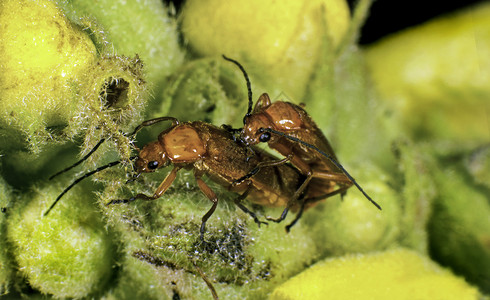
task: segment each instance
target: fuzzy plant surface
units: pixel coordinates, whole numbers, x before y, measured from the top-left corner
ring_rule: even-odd
[[[317,263],[304,272],[292,278],[274,291],[269,299],[324,299],[325,295],[334,295],[338,299],[415,299],[441,298],[446,299],[477,299],[479,295],[478,289],[466,283],[463,278],[458,278],[417,252],[401,248],[396,248],[385,252],[368,254],[353,254],[337,258],[331,258]],[[412,293],[407,293],[408,289]]]
[[[2,56],[0,88],[1,92],[2,153],[17,151],[29,152],[39,154],[51,144],[65,142],[89,130],[93,137],[100,136],[101,131],[116,134],[122,124],[138,118],[147,99],[141,60],[136,56],[131,58],[127,56],[110,53],[94,44],[94,40],[102,39],[102,32],[93,32],[89,35],[89,29],[70,22],[53,1],[9,1],[1,2],[0,11],[2,24],[0,52]],[[88,139],[85,144],[92,144]]]
[[[179,12],[159,1],[49,1],[5,0],[0,2],[0,103],[0,209],[0,293],[8,296],[69,298],[148,299],[322,299],[327,293],[336,299],[390,299],[408,296],[420,299],[474,299],[490,293],[488,269],[490,209],[488,128],[475,130],[466,137],[460,129],[468,124],[475,129],[482,120],[466,117],[479,105],[487,112],[484,100],[490,95],[485,75],[474,83],[473,69],[457,73],[458,59],[470,60],[468,67],[486,66],[484,56],[466,56],[466,35],[474,29],[478,54],[488,53],[488,4],[397,35],[365,50],[355,43],[372,1],[360,0],[352,12],[344,0],[286,1],[186,1]],[[217,208],[207,222],[203,240],[199,239],[202,219],[213,204],[198,187],[192,168],[181,168],[172,184],[159,199],[126,201],[138,193],[152,195],[174,167],[170,166],[134,178],[131,157],[171,125],[170,120],[142,128],[134,137],[129,134],[144,120],[170,115],[184,122],[201,120],[220,127],[223,123],[239,129],[247,109],[247,84],[241,70],[221,56],[238,60],[250,77],[253,102],[266,91],[273,101],[283,100],[302,105],[331,143],[340,162],[383,210],[379,210],[354,186],[345,195],[330,197],[307,209],[288,234],[284,227],[296,217],[293,210],[283,222],[259,225],[233,203],[239,195],[203,174],[203,179],[219,200]],[[409,70],[427,75],[410,55],[419,52],[427,65],[433,64],[430,80],[409,81],[405,76]],[[269,207],[242,201],[261,220],[279,217],[285,207]],[[47,178],[90,153],[88,160],[52,179]],[[451,59],[442,59],[439,54],[451,39]],[[101,166],[107,166],[89,177],[82,175]],[[226,149],[222,149],[216,159],[226,159]],[[103,138],[99,148],[92,154],[91,150]],[[418,44],[428,42],[422,52]],[[265,144],[258,147],[273,153]]]
[[[9,203],[12,197],[12,193],[11,188],[2,178],[0,181],[0,269],[2,270],[0,273],[0,295],[8,294],[10,283],[14,274],[14,270],[12,262],[8,252],[9,247],[8,246],[6,236],[6,215],[11,207],[10,208]]]
[[[42,213],[51,201],[59,192],[60,185],[52,184],[38,190],[24,194],[25,198],[18,199],[15,207],[9,212],[7,222],[7,238],[11,245],[14,252],[16,266],[28,280],[29,285],[44,294],[51,294],[63,298],[80,298],[91,294],[96,295],[111,281],[115,261],[114,257],[117,252],[111,237],[93,203],[94,198],[88,193],[78,193],[66,198],[51,214],[46,216]]]

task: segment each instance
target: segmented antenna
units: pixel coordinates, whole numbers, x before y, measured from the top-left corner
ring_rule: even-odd
[[[154,125],[161,122],[170,120],[171,121],[173,126],[179,125],[180,123],[178,119],[173,117],[159,117],[157,118],[156,118],[145,121],[136,127],[133,132],[127,135],[129,137],[134,137],[139,131],[145,127]]]
[[[71,184],[60,194],[46,211],[46,212],[42,215],[47,216],[48,214],[54,207],[61,198],[74,186],[86,178],[105,169],[115,166],[121,163],[123,161],[119,160],[118,161],[114,161],[107,164],[103,166],[99,167],[94,170],[90,171],[78,178]],[[133,160],[137,158],[137,156],[132,156],[134,157],[130,157],[130,160]]]
[[[347,172],[343,166],[339,163],[330,155],[326,153],[314,145],[310,144],[299,139],[295,137],[285,134],[285,133],[268,128],[260,128],[258,131],[261,133],[267,132],[279,135],[292,141],[297,142],[316,151],[328,159],[345,174],[365,197],[374,205],[380,210],[382,210],[381,206],[374,201],[360,186],[351,175]]]
[[[96,144],[92,150],[81,159],[72,165],[58,172],[50,177],[49,178],[48,180],[51,180],[59,175],[68,171],[75,167],[90,157],[100,146],[105,140],[103,137],[97,144]]]
[[[244,119],[244,125],[245,123],[245,119],[246,117],[251,115],[253,107],[251,83],[249,79],[248,75],[245,70],[243,66],[237,61],[229,58],[224,55],[222,55],[224,59],[229,61],[237,65],[242,72],[245,78],[247,86],[248,96],[248,109]]]
[[[103,170],[120,164],[123,160],[119,160],[107,164],[87,173],[78,178],[63,191],[55,200],[44,214],[45,217],[53,208],[57,203],[71,188],[84,179],[94,174]],[[135,128],[135,130],[130,134],[122,134],[125,136],[132,138],[143,128],[147,126],[150,126],[163,121],[171,120],[173,125],[178,125],[179,121],[173,117],[162,117],[153,119],[144,122]],[[69,167],[51,176],[49,179],[50,180],[59,175],[69,170],[78,165],[84,161],[98,149],[105,139],[101,139],[90,152],[77,162]],[[138,176],[133,176],[133,179],[128,180],[128,182],[135,180]],[[136,159],[139,156],[134,156],[129,158],[132,160]],[[137,150],[137,147],[131,142],[131,143]]]

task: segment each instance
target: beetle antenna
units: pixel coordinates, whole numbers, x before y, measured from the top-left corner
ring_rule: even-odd
[[[179,125],[180,123],[178,119],[173,117],[160,117],[145,121],[136,127],[132,133],[125,135],[129,137],[134,137],[139,131],[145,127],[154,125],[161,122],[170,120],[171,121],[173,126]]]
[[[237,61],[229,58],[224,55],[221,56],[226,60],[231,62],[238,66],[245,78],[247,86],[248,96],[248,109],[246,114],[245,117],[250,116],[252,112],[253,105],[252,94],[251,83],[248,75],[243,66]]]
[[[46,212],[42,215],[47,216],[48,214],[54,207],[61,198],[72,188],[77,184],[86,178],[91,176],[103,170],[117,165],[121,163],[123,161],[121,160],[117,160],[119,161],[114,161],[86,173],[72,182],[69,186],[65,188],[61,194],[60,194],[46,211]],[[134,156],[129,159],[133,160],[137,158],[137,156]]]
[[[316,151],[328,159],[345,174],[365,197],[374,205],[380,210],[382,209],[380,205],[373,200],[361,187],[355,180],[345,169],[345,168],[330,155],[326,153],[314,145],[310,144],[299,139],[295,137],[285,134],[285,133],[268,128],[259,128],[259,132],[263,133],[264,132],[268,132],[276,134],[298,143],[299,143]]]
[[[49,178],[48,180],[51,180],[61,174],[66,172],[70,170],[89,158],[100,146],[105,140],[103,137],[96,145],[95,145],[93,149],[91,149],[89,153],[88,153],[82,158],[78,161],[72,165],[58,172],[50,177]]]

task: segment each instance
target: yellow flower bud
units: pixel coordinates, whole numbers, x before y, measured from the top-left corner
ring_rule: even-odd
[[[467,284],[464,280],[453,275],[448,271],[443,269],[425,257],[415,252],[404,249],[397,249],[382,253],[367,255],[352,255],[330,259],[320,262],[281,285],[274,291],[269,299],[325,299],[326,295],[335,299],[478,299],[480,295],[477,289]]]
[[[329,48],[334,49],[346,33],[350,22],[349,9],[345,1],[341,0],[289,1],[262,1],[256,0],[244,2],[240,1],[190,1],[186,3],[183,12],[182,29],[193,50],[201,56],[215,56],[224,54],[245,64],[251,63],[257,69],[247,68],[251,73],[270,83],[268,93],[284,92],[296,99],[300,99],[315,68],[320,54],[321,43],[328,39]]]
[[[0,33],[0,56],[2,60],[0,67],[0,116],[3,132],[6,125],[16,125],[22,131],[31,134],[42,130],[46,127],[56,126],[65,124],[73,115],[72,111],[70,81],[96,60],[96,49],[89,37],[78,28],[72,25],[52,1],[39,1],[7,0],[0,2],[0,17],[2,21]]]
[[[368,48],[366,52],[367,63],[377,87],[384,100],[390,104],[395,114],[399,115],[415,137],[422,138],[446,138],[463,141],[487,142],[490,134],[489,120],[490,116],[490,40],[490,5],[487,3],[449,16],[439,18],[428,23],[408,30],[387,38]]]

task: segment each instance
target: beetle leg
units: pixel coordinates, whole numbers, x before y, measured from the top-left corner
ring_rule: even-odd
[[[269,220],[279,223],[285,219],[289,210],[301,196],[313,178],[320,178],[330,180],[337,183],[345,183],[342,187],[331,193],[324,195],[314,202],[321,200],[339,193],[343,193],[346,189],[352,185],[352,181],[343,173],[321,172],[311,170],[310,166],[298,157],[293,155],[294,154],[282,144],[278,144],[276,147],[279,152],[284,154],[288,153],[286,158],[302,173],[306,175],[306,178],[294,194],[288,201],[287,205],[280,217],[275,219],[273,218],[266,218]],[[306,204],[306,201],[310,202],[310,200],[306,200],[301,201],[301,207],[293,222],[286,226],[286,231],[289,231],[292,226],[298,221],[301,216]]]
[[[301,206],[293,221],[285,227],[286,231],[289,232],[292,226],[294,226],[301,217],[304,210],[307,204],[311,204],[341,193],[341,195],[352,185],[352,181],[343,174],[339,173],[335,173],[313,172],[308,176],[289,201],[285,210],[278,219],[267,218],[267,219],[278,223],[285,219],[287,214],[287,210],[293,205],[296,199],[298,199],[301,194],[307,186],[309,184],[310,180],[316,177],[332,179],[334,181],[339,182],[345,182],[349,185],[345,185],[332,192],[319,196],[312,198],[305,199],[301,202]]]
[[[284,220],[286,217],[289,210],[293,205],[300,197],[305,189],[306,188],[313,177],[311,173],[304,181],[301,185],[295,192],[293,196],[288,200],[286,207],[279,218],[274,219],[274,218],[267,217],[266,219],[274,222],[278,223]],[[304,205],[304,201],[302,201],[300,213],[299,211],[296,218],[293,222],[295,223],[300,216],[301,216],[303,207]],[[288,227],[287,225],[286,230],[289,231]]]
[[[287,233],[288,232],[289,232],[292,226],[294,226],[301,217],[307,205],[311,204],[315,204],[314,203],[333,196],[339,194],[343,195],[342,194],[351,186],[349,185],[350,186],[345,186],[327,194],[311,198],[305,199],[303,200],[299,211],[296,215],[294,220],[289,224],[285,227]]]
[[[293,196],[288,202],[289,207],[293,206],[296,200],[300,198],[301,195],[307,187],[310,182],[313,178],[320,178],[329,179],[333,181],[338,184],[341,184],[341,187],[334,191],[326,194],[319,197],[314,197],[319,200],[324,199],[339,193],[343,193],[352,185],[352,181],[342,173],[336,173],[320,172],[310,171],[307,175],[306,179],[304,181],[301,185],[297,190]]]
[[[292,197],[288,200],[286,207],[279,218],[274,218],[268,217],[265,219],[278,223],[284,220],[286,217],[289,210],[293,205],[300,197],[306,188],[313,177],[313,172],[312,174],[311,170],[308,165],[304,164],[303,161],[300,160],[301,165],[304,165],[307,176],[306,178],[300,186],[295,192]],[[291,152],[286,158],[286,159],[291,160],[296,160],[292,153]]]
[[[296,215],[294,220],[289,224],[285,228],[288,233],[293,225],[294,226],[301,217],[305,208],[307,204],[312,204],[316,202],[335,195],[345,192],[351,185],[345,186],[327,194],[312,198],[304,199],[301,203],[300,209]],[[268,217],[265,219],[278,223],[282,221],[286,218],[288,212],[293,203],[301,196],[301,194],[308,184],[308,182],[314,177],[310,175],[303,183],[293,196],[288,202],[287,206],[283,211],[280,217],[275,219]]]
[[[162,196],[170,186],[171,186],[175,179],[178,171],[179,171],[181,167],[175,166],[172,170],[162,182],[157,189],[154,194],[152,198],[155,199],[156,199]]]
[[[288,213],[290,208],[289,205],[282,211],[284,212],[282,212],[280,217],[275,219],[270,217],[266,217],[267,220],[272,221],[278,223],[284,220],[286,217]]]
[[[259,172],[261,168],[274,166],[278,166],[286,163],[291,160],[292,156],[293,155],[291,155],[279,160],[274,160],[261,162],[257,164],[255,168],[252,169],[249,173],[234,181],[233,180],[232,186],[235,186],[240,184],[244,181],[249,179]]]
[[[352,184],[352,182],[345,174],[341,173],[333,173],[317,171],[314,171],[313,173],[313,177],[319,178],[326,179],[333,181],[337,183],[341,182],[344,183],[348,183],[350,187]]]
[[[350,184],[345,185],[334,191],[323,195],[312,198],[304,199],[301,202],[301,206],[299,211],[296,215],[294,220],[289,224],[285,228],[288,233],[291,228],[300,218],[307,204],[312,204],[319,201],[332,196],[339,194],[343,194],[353,183],[343,174],[335,173],[326,173],[312,172],[308,176],[289,201],[285,210],[278,219],[267,218],[267,219],[278,223],[285,219],[288,210],[301,195],[310,182],[313,178],[317,177],[326,178],[324,177],[333,178],[341,178],[335,181],[343,181]],[[319,173],[322,176],[318,176]],[[346,180],[342,180],[344,177]]]
[[[326,158],[342,172],[348,180],[342,177],[337,177],[337,180],[346,182],[350,181],[352,185],[355,185],[360,192],[374,205],[380,210],[382,209],[380,205],[373,200],[362,188],[355,180],[336,159],[334,155],[331,155],[319,149],[315,146],[307,143],[296,138],[283,133],[278,131],[273,130],[269,128],[261,128],[262,132],[272,132],[290,140],[297,142],[312,149],[316,151],[322,155]],[[276,143],[273,148],[274,148],[283,155],[290,154],[291,150],[287,148],[284,144]],[[304,175],[304,168],[300,165],[305,163],[300,159],[296,159],[296,157],[292,158],[291,163],[299,169]],[[340,174],[338,173],[331,173],[334,174]],[[329,172],[325,174],[330,174]],[[332,176],[331,174],[327,176]]]
[[[252,217],[259,227],[262,224],[268,225],[268,223],[259,220],[255,213],[250,210],[242,204],[241,205],[241,201],[245,199],[248,195],[251,190],[251,186],[249,181],[248,183],[248,187],[246,191],[241,195],[234,200],[234,203],[244,212],[248,214]]]
[[[288,233],[290,232],[290,228],[296,224],[296,223],[301,217],[304,211],[307,201],[308,200],[304,199],[301,204],[301,205],[300,209],[296,215],[294,220],[289,224],[286,226],[285,227],[286,232]]]
[[[206,214],[202,217],[202,221],[200,231],[200,238],[203,243],[204,239],[205,225],[207,221],[211,216],[214,212],[216,208],[218,203],[218,199],[216,195],[212,189],[201,179],[201,175],[197,172],[194,173],[198,185],[200,189],[213,204]]]
[[[128,199],[118,200],[113,200],[106,204],[107,206],[113,204],[128,203],[134,201],[138,199],[145,200],[154,200],[160,198],[172,184],[174,181],[176,177],[178,171],[182,167],[180,167],[175,166],[172,170],[167,176],[161,183],[155,192],[153,196],[148,196],[144,194],[138,194]]]

